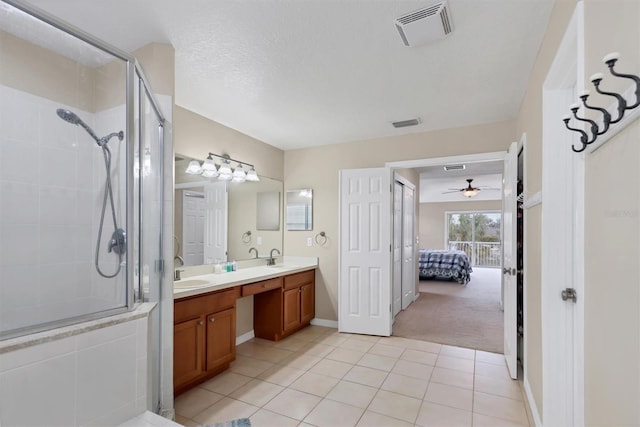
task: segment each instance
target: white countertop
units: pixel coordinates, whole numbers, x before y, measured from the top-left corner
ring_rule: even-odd
[[[185,271],[181,280],[174,282],[174,300],[209,292],[220,290],[237,286],[317,268],[319,260],[315,257],[301,257],[285,256],[277,259],[277,263],[273,266],[259,265],[260,266],[243,267],[241,262],[238,269],[234,272],[212,273],[190,275],[189,267],[182,267]],[[202,272],[203,267],[197,267],[193,270],[197,272]],[[210,266],[212,271],[214,266]]]

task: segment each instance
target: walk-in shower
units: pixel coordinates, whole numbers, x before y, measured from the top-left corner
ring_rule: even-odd
[[[105,167],[105,184],[99,225],[96,242],[94,262],[96,270],[101,277],[108,278],[112,278],[118,275],[121,270],[123,256],[126,250],[126,235],[125,230],[119,227],[117,221],[111,179],[111,158],[112,156],[107,144],[112,138],[117,137],[120,142],[124,137],[124,132],[122,131],[111,133],[101,138],[98,138],[92,128],[79,118],[79,116],[70,110],[60,108],[55,111],[59,117],[69,123],[81,126],[96,142],[98,146],[102,149]],[[99,251],[104,225],[104,221],[107,203],[109,203],[112,221],[114,230],[110,241],[107,248],[108,253],[112,252],[118,256],[118,262],[115,273],[110,274],[106,273],[101,270],[99,263]]]

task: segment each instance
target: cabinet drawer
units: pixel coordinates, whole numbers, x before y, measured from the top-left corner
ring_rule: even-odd
[[[247,285],[242,286],[241,296],[248,296],[282,287],[282,277],[277,277],[279,278],[275,278]]]
[[[311,270],[307,271],[289,275],[284,277],[284,288],[289,289],[300,286],[300,285],[308,283],[313,283],[315,278],[315,270]]]
[[[231,308],[235,306],[236,294],[236,290],[233,288],[226,290],[175,302],[174,307],[174,322],[176,323],[191,318],[197,317],[203,314],[216,312],[227,308]]]

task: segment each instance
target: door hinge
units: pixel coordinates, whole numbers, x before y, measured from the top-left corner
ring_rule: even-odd
[[[577,302],[577,293],[575,289],[573,288],[567,288],[561,291],[561,297],[563,301],[572,300],[574,304],[575,303]]]
[[[161,273],[165,272],[164,271],[164,260],[162,259],[160,259],[155,261],[155,271]]]
[[[392,310],[392,306],[393,305],[389,304],[389,311],[391,314]]]

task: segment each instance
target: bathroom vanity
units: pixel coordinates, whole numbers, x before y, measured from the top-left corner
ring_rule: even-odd
[[[317,258],[313,262],[297,260],[296,264],[250,267],[230,273],[200,275],[187,277],[174,283],[174,394],[179,394],[229,368],[236,355],[236,300],[241,297],[254,296],[253,326],[256,337],[277,341],[309,325],[315,314],[315,270],[317,266]]]

